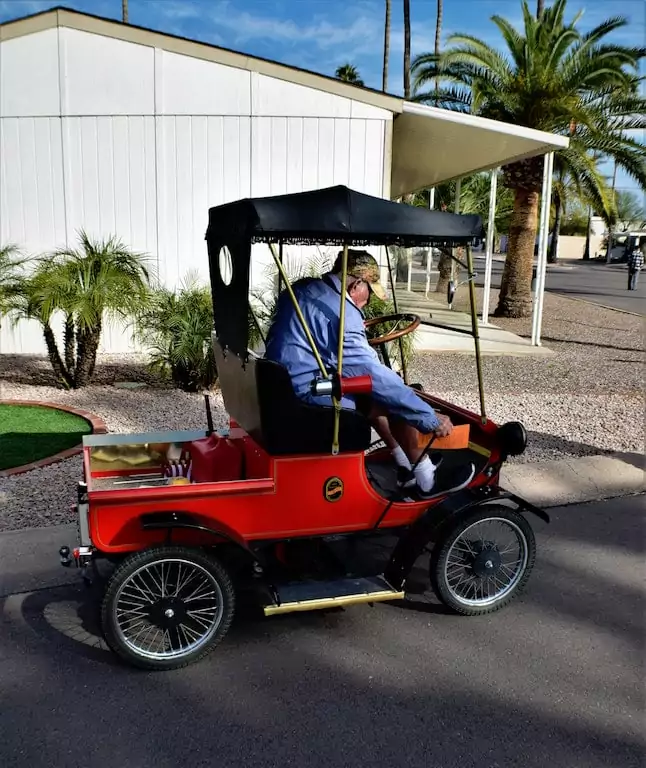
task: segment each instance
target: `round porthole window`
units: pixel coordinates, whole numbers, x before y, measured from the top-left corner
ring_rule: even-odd
[[[233,277],[233,266],[232,257],[229,248],[225,245],[220,249],[218,259],[218,266],[221,278],[225,285],[230,285]]]

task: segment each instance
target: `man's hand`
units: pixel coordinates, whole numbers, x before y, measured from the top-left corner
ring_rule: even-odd
[[[446,437],[450,435],[453,429],[453,425],[448,416],[440,414],[437,415],[440,424],[434,431],[435,436],[440,437]]]

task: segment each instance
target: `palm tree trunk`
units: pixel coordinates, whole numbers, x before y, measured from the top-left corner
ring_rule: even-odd
[[[64,343],[65,365],[68,372],[72,377],[74,373],[75,361],[75,327],[73,315],[68,315],[65,320],[64,337]]]
[[[544,0],[537,0],[537,10],[536,15],[539,19],[544,9]]]
[[[382,91],[387,93],[388,85],[389,48],[390,44],[391,18],[391,0],[385,0],[385,15],[384,38],[383,68],[382,77]]]
[[[435,48],[434,52],[436,57],[440,55],[441,33],[443,14],[443,0],[437,0],[437,15],[436,20],[435,43]],[[438,106],[439,84],[439,78],[437,78],[435,82],[436,97],[435,102],[435,106]]]
[[[58,349],[55,337],[53,331],[48,323],[43,324],[43,333],[50,363],[57,381],[66,389],[69,389],[72,383],[72,379],[66,370]]]
[[[534,248],[537,228],[539,192],[518,187],[515,191],[514,208],[510,225],[508,250],[502,278],[498,304],[494,315],[500,317],[524,317],[530,314],[532,305],[531,288]]]
[[[556,191],[554,196],[555,212],[555,218],[553,227],[551,240],[548,251],[547,258],[548,263],[556,263],[558,258],[558,242],[563,210],[560,195]]]
[[[403,0],[404,32],[404,70],[403,74],[404,84],[404,99],[410,99],[410,78],[411,60],[410,37],[411,30],[410,27],[410,0]]]
[[[99,325],[88,330],[83,330],[78,332],[79,342],[77,349],[77,359],[73,387],[78,388],[86,386],[90,381],[94,371],[101,333],[101,326]]]
[[[435,292],[442,293],[446,293],[450,279],[451,279],[453,262],[449,254],[442,247],[441,251],[441,255],[438,262],[438,269],[439,273],[438,280],[436,285]]]
[[[122,19],[123,23],[128,23],[128,0],[122,0]]]

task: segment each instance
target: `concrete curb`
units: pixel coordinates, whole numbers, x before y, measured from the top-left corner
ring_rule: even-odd
[[[552,461],[522,464],[511,464],[504,467],[501,476],[501,486],[517,494],[539,507],[555,507],[569,504],[595,501],[645,492],[644,457],[636,454],[614,455],[599,455],[576,458],[565,458]]]
[[[20,405],[55,409],[81,417],[91,425],[91,434],[107,434],[107,428],[102,419],[87,411],[60,404],[43,401],[36,401],[5,399],[0,400],[0,404],[11,405]],[[16,475],[53,464],[76,455],[82,452],[82,444],[73,447],[43,459],[23,465],[0,471],[0,478]]]

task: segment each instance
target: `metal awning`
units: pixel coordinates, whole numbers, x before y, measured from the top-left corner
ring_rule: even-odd
[[[391,186],[390,195],[392,199],[481,171],[489,170],[519,160],[567,148],[569,141],[567,137],[466,114],[404,101],[402,113],[394,116],[392,152]]]

